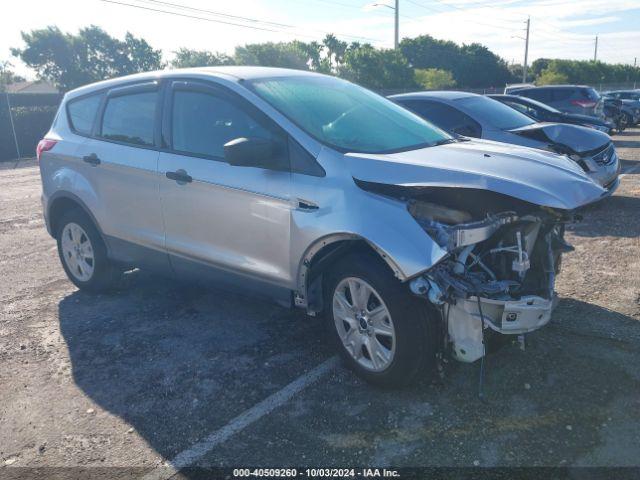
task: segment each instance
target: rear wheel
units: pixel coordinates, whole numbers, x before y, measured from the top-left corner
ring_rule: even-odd
[[[381,261],[372,256],[354,255],[340,260],[340,264],[328,275],[325,284],[325,301],[328,323],[340,352],[347,365],[365,380],[383,386],[403,386],[416,379],[418,374],[427,372],[434,365],[435,355],[434,330],[425,305],[411,294],[406,286],[401,284]]]
[[[99,292],[106,291],[112,288],[120,273],[108,259],[105,245],[97,229],[89,217],[82,210],[74,209],[65,213],[60,221],[57,235],[58,251],[63,267],[68,277],[78,288],[93,292]]]

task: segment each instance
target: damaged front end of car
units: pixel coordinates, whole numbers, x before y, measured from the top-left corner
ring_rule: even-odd
[[[408,211],[430,237],[447,252],[446,256],[431,268],[408,282],[413,293],[427,299],[441,313],[445,346],[449,347],[454,358],[464,362],[474,362],[485,355],[485,336],[490,331],[499,334],[524,334],[540,328],[549,322],[556,300],[554,288],[563,253],[574,249],[563,240],[565,224],[577,218],[570,212],[536,205],[493,192],[471,189],[426,188],[416,187],[386,187],[386,193],[406,202]]]

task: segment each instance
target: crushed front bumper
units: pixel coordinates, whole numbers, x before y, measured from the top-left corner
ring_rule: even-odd
[[[480,297],[478,303],[478,297],[473,296],[466,299],[457,299],[455,304],[448,305],[448,333],[453,346],[453,353],[456,359],[465,362],[473,362],[484,356],[483,333],[483,325],[501,334],[522,334],[536,330],[548,323],[557,302],[557,296],[550,300],[537,296],[524,296],[517,300],[498,300]]]

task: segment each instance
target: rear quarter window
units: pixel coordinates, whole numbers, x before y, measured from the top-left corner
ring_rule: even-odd
[[[527,90],[517,93],[519,94],[539,101],[545,103],[552,101],[552,91],[549,89],[530,89],[532,90]]]
[[[556,101],[562,101],[570,99],[574,94],[576,90],[565,88],[561,89],[554,89],[553,92],[553,100]]]
[[[98,110],[104,94],[95,94],[92,95],[72,100],[67,104],[67,109],[70,125],[72,130],[78,133],[85,135],[91,134]]]

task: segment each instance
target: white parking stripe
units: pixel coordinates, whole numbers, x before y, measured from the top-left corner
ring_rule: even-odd
[[[304,374],[283,388],[234,418],[227,424],[218,430],[211,433],[207,437],[180,453],[170,461],[164,462],[153,470],[142,477],[143,480],[166,480],[173,476],[181,469],[193,465],[216,446],[224,442],[237,433],[284,404],[301,391],[334,369],[338,363],[338,357],[334,356],[325,361],[310,371]]]

